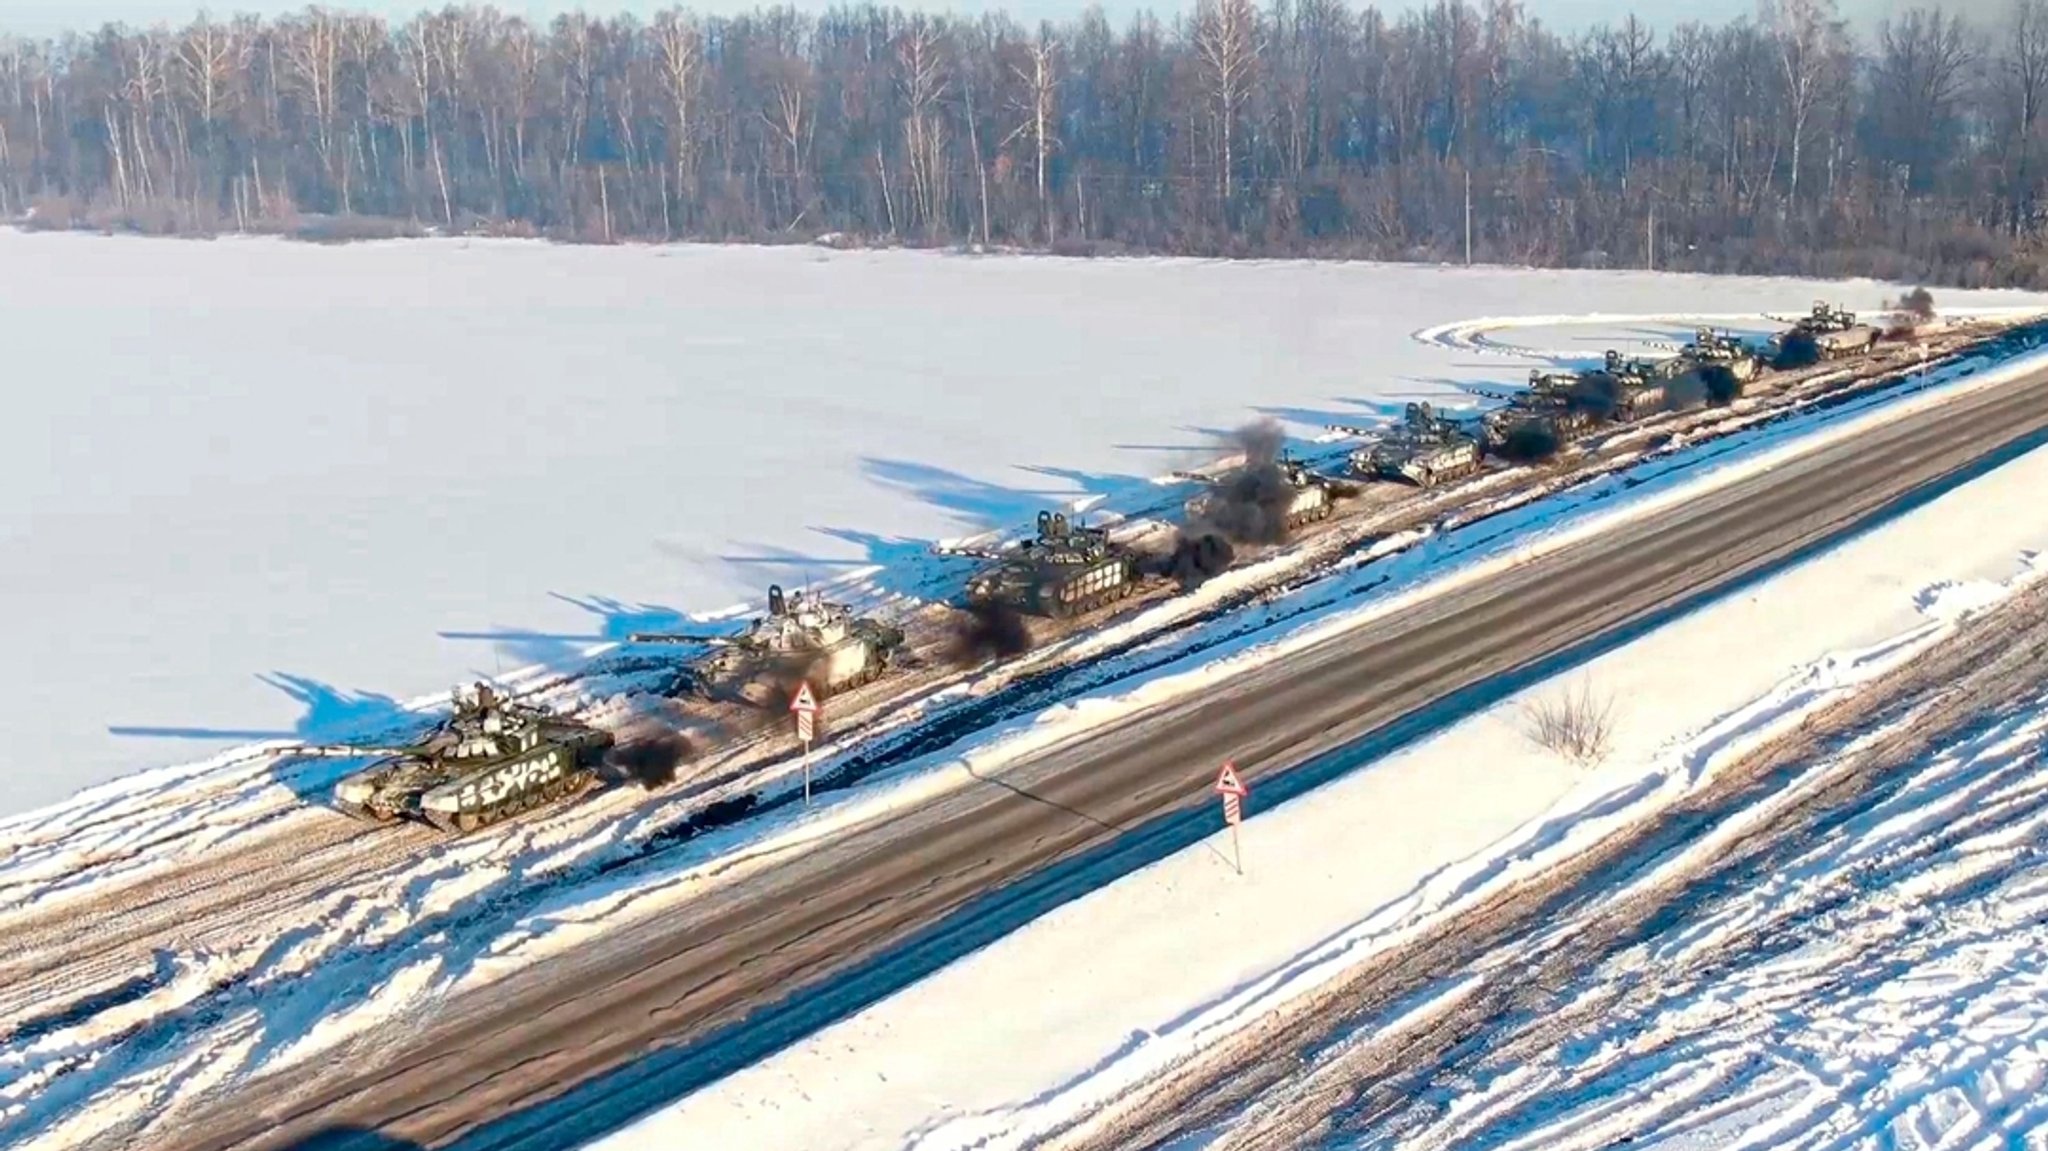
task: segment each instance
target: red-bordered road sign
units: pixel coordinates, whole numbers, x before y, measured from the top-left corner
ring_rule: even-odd
[[[1248,797],[1249,791],[1239,778],[1232,763],[1227,762],[1223,765],[1213,789],[1218,794],[1239,800]]]

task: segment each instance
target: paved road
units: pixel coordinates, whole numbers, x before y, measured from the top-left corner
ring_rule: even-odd
[[[1024,902],[1049,898],[1042,885],[1011,882],[1090,851],[1143,852],[1142,840],[1184,836],[1192,808],[1213,809],[1204,792],[1219,759],[1229,754],[1264,797],[1287,793],[1280,774],[1483,682],[1667,611],[1672,603],[1780,562],[1912,490],[1960,471],[1985,454],[2048,429],[2048,373],[1955,401],[1936,419],[1906,421],[1782,466],[1668,514],[1547,556],[1233,682],[1226,697],[1186,701],[1036,757],[988,787],[972,788],[776,868],[673,917],[639,925],[554,964],[524,972],[375,1049],[356,1049],[259,1081],[147,1138],[163,1150],[301,1147],[318,1132],[367,1131],[428,1146],[556,1147],[564,1124],[594,1128],[758,1050],[781,1027],[792,1037],[820,1019],[787,1008],[754,1015],[743,1033],[717,1028],[775,1002],[856,1004],[894,986],[890,972],[862,962],[914,936],[919,956],[952,954],[985,923],[1012,919]],[[341,1137],[317,1146],[379,1146],[375,1140]],[[715,1049],[690,1043],[718,1033]],[[947,917],[973,901],[974,915]]]

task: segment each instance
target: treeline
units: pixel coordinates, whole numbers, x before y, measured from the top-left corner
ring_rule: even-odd
[[[2048,0],[2021,0],[1970,21],[1932,7],[1853,33],[1828,0],[1768,0],[1754,20],[1659,27],[1637,18],[1569,37],[1550,31],[1517,0],[1446,0],[1398,17],[1332,0],[1203,0],[1189,17],[1112,26],[1099,11],[1029,29],[1000,14],[968,19],[862,6],[811,16],[780,7],[728,19],[667,10],[650,20],[564,15],[543,27],[481,7],[452,7],[399,24],[332,10],[35,40],[0,37],[0,214],[37,224],[186,232],[265,229],[342,236],[428,228],[537,234],[584,241],[679,238],[772,240],[838,233],[868,242],[980,243],[1060,250],[1361,257],[1874,276],[1958,284],[2048,286],[2042,193],[2048,74]]]

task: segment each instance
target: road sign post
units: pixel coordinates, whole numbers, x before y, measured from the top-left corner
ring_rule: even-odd
[[[789,707],[796,720],[796,733],[802,745],[803,795],[806,806],[811,802],[811,745],[815,732],[815,716],[819,708],[810,685],[807,681],[801,684]]]
[[[1242,801],[1249,796],[1249,791],[1238,776],[1232,763],[1226,761],[1212,790],[1222,797],[1224,818],[1231,831],[1233,868],[1239,875],[1243,874],[1241,851],[1238,828],[1242,821]]]

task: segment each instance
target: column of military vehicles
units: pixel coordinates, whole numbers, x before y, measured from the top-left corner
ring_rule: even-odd
[[[1391,480],[1430,489],[1478,473],[1490,456],[1511,462],[1541,458],[1602,425],[1624,424],[1657,413],[1731,401],[1770,364],[1789,366],[1871,350],[1879,331],[1848,313],[1820,303],[1759,350],[1730,335],[1702,327],[1677,355],[1652,361],[1607,352],[1600,366],[1577,372],[1532,371],[1527,386],[1475,421],[1456,420],[1423,403],[1408,403],[1401,422],[1388,429],[1336,428],[1368,441],[1347,456],[1347,472],[1356,480]],[[1040,512],[1035,536],[1003,547],[950,547],[937,552],[983,561],[966,578],[962,601],[969,610],[1060,620],[1094,612],[1192,566],[1204,577],[1233,561],[1230,543],[1279,544],[1295,529],[1332,516],[1337,499],[1358,490],[1350,478],[1323,475],[1279,450],[1276,438],[1221,475],[1175,474],[1204,488],[1188,501],[1175,559],[1162,562],[1100,527],[1085,526],[1056,511]],[[512,701],[483,684],[456,694],[454,714],[416,743],[389,747],[329,746],[298,749],[299,755],[376,757],[372,764],[335,787],[334,805],[345,813],[380,824],[408,817],[450,832],[468,832],[524,810],[570,797],[593,784],[616,738],[604,730]],[[630,642],[704,648],[681,668],[671,695],[779,711],[801,683],[821,698],[879,680],[905,651],[907,635],[896,626],[806,593],[769,587],[766,612],[736,634],[638,633]]]

